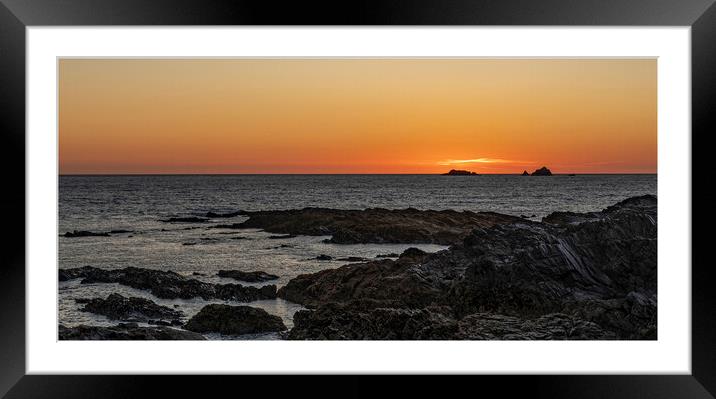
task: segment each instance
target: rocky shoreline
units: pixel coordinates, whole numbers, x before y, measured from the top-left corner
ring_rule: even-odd
[[[396,260],[383,260],[349,265],[295,278],[278,291],[278,296],[313,309],[299,312],[294,317],[295,326],[288,335],[288,339],[537,339],[652,339],[656,339],[656,196],[644,196],[629,199],[590,215],[550,215],[544,219],[553,223],[524,221],[476,229],[459,244],[435,254],[426,254],[416,250],[407,250]]]
[[[80,283],[116,283],[146,291],[161,299],[179,298],[245,302],[279,298],[305,306],[293,318],[294,326],[289,331],[281,319],[251,306],[207,305],[185,323],[182,314],[144,299],[123,297],[117,294],[85,301],[85,310],[123,322],[113,327],[60,326],[60,339],[203,339],[199,333],[213,332],[230,335],[278,332],[293,340],[383,340],[387,339],[552,340],[657,339],[656,320],[657,197],[649,195],[627,199],[596,213],[554,212],[538,222],[496,213],[370,209],[360,211],[312,208],[298,210],[230,213],[249,217],[245,222],[221,226],[225,228],[257,228],[287,237],[298,235],[332,236],[330,243],[434,243],[450,245],[449,249],[430,254],[414,248],[372,259],[349,257],[338,259],[351,264],[293,278],[279,290],[274,284],[257,287],[234,284],[212,284],[171,272],[133,267],[111,270],[89,267],[59,270],[59,281],[82,279]],[[264,282],[279,277],[258,271],[221,270],[219,276],[250,282]],[[125,322],[160,323],[156,326],[142,326]]]
[[[328,242],[339,244],[395,243],[450,245],[461,241],[472,229],[490,227],[495,225],[515,222],[519,218],[512,216],[489,212],[454,211],[450,210],[437,211],[412,209],[391,210],[379,208],[371,208],[363,210],[345,210],[321,208],[306,208],[298,210],[244,212],[249,219],[240,223],[215,226],[222,228],[232,228],[237,229],[258,228],[270,233],[285,235],[274,238],[287,238],[298,235],[319,236],[331,235]]]

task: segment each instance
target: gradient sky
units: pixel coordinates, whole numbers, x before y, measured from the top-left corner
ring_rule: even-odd
[[[572,59],[195,59],[191,60],[91,59],[63,59],[59,61],[59,157],[61,174],[208,173],[441,173],[453,168],[471,170],[480,173],[518,173],[545,165],[557,173],[657,173],[657,115],[656,60]]]

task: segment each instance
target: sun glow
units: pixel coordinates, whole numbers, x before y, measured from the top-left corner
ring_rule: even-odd
[[[656,173],[656,60],[641,59],[151,59],[62,59],[59,63],[59,126],[60,174],[175,173],[440,173],[457,164],[480,173],[515,173],[544,165],[559,173]]]

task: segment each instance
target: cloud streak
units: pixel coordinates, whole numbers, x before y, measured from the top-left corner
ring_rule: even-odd
[[[448,166],[452,165],[471,164],[502,164],[506,163],[515,164],[528,164],[532,162],[510,160],[495,158],[488,158],[484,157],[480,158],[457,160],[451,159],[438,162],[439,165]]]

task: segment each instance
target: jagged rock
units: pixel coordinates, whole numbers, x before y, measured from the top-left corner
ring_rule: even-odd
[[[530,175],[525,169],[521,175],[524,176],[528,176]]]
[[[186,330],[197,332],[217,332],[226,335],[238,335],[255,333],[284,331],[286,328],[280,317],[271,315],[262,309],[245,306],[234,306],[219,304],[211,304],[204,307],[193,317],[189,321],[184,327]]]
[[[127,298],[119,294],[113,293],[105,299],[98,298],[90,299],[81,310],[97,314],[103,315],[113,320],[134,321],[145,321],[157,319],[162,320],[174,320],[184,317],[183,313],[167,307],[159,305],[150,300],[142,298],[132,297]]]
[[[288,282],[285,286],[278,290],[277,296],[284,299],[307,306],[314,306],[334,302],[342,302],[354,299],[365,299],[399,301],[409,305],[426,305],[425,300],[432,296],[428,287],[413,279],[395,280],[395,275],[401,275],[404,270],[428,255],[416,248],[409,248],[395,261],[386,259],[367,263],[349,264],[336,269],[329,269],[312,274],[300,275]],[[376,291],[373,283],[381,281],[380,291]]]
[[[268,232],[292,235],[308,235],[313,236],[332,235],[326,242],[344,244],[367,243],[429,243],[449,245],[459,242],[473,229],[479,227],[488,227],[498,224],[510,223],[521,220],[517,217],[488,212],[477,213],[466,211],[460,212],[451,210],[437,211],[428,210],[424,211],[410,208],[402,210],[392,210],[377,208],[362,210],[346,210],[319,208],[306,208],[299,210],[248,212],[249,219],[244,222],[231,225],[221,225],[228,228],[261,228]],[[277,238],[288,238],[286,235]]]
[[[103,327],[82,325],[74,327],[67,327],[63,325],[59,325],[59,339],[62,340],[206,340],[201,334],[167,327],[140,327],[135,323],[121,323],[115,326]]]
[[[245,286],[237,284],[212,284],[189,278],[170,271],[164,271],[131,267],[121,269],[109,270],[87,266],[82,268],[70,269],[60,269],[59,275],[60,280],[64,279],[83,278],[80,284],[97,283],[117,283],[139,289],[149,290],[153,294],[159,298],[168,299],[182,298],[187,299],[199,297],[206,300],[213,299],[233,300],[247,302],[263,299],[274,299],[276,295],[276,285],[269,285],[258,288]]]
[[[485,313],[467,315],[458,322],[458,330],[453,339],[484,340],[595,340],[616,339],[616,334],[604,330],[595,323],[562,314],[549,314],[533,319],[525,319],[497,314]]]
[[[466,323],[474,323],[487,331],[485,337],[494,336],[511,337],[511,331],[525,339],[541,335],[551,339],[656,339],[656,234],[657,200],[653,195],[627,199],[600,212],[559,218],[560,223],[521,222],[474,229],[461,243],[434,254],[427,254],[415,249],[406,250],[397,260],[381,260],[344,266],[294,278],[278,291],[278,296],[314,309],[315,315],[304,313],[295,320],[302,338],[317,338],[321,336],[350,336],[350,332],[341,330],[353,324],[330,321],[333,331],[330,335],[320,326],[333,318],[330,306],[342,305],[346,313],[341,320],[370,319],[374,308],[421,310],[436,306],[449,308],[448,314],[455,319],[466,337],[482,338],[478,333],[468,329]],[[571,333],[558,333],[556,327],[571,323],[578,329]],[[362,306],[358,312],[352,303],[374,303],[373,308]],[[495,319],[469,315],[479,314],[502,315]],[[378,320],[361,321],[360,325],[374,325]],[[371,329],[366,327],[363,333],[369,339]],[[504,324],[504,330],[497,330],[495,324]],[[376,340],[383,336],[383,332],[376,332]],[[559,313],[563,316],[541,317]],[[516,331],[515,324],[525,324]]]
[[[551,171],[547,168],[543,166],[543,167],[540,168],[534,171],[531,175],[532,176],[550,176],[552,175]]]
[[[223,277],[232,278],[240,281],[251,282],[262,282],[267,281],[274,280],[279,278],[279,276],[271,274],[261,271],[255,271],[247,272],[236,270],[219,270],[217,274],[219,277]]]
[[[408,309],[368,306],[359,302],[353,302],[349,304],[331,304],[323,306],[315,311],[298,311],[294,316],[294,327],[290,331],[287,338],[291,340],[317,339],[326,340],[437,340],[451,339],[457,332],[457,322],[448,315],[441,313],[439,309]]]
[[[457,170],[453,169],[448,172],[443,174],[443,175],[452,176],[466,176],[464,175],[471,176],[477,176],[478,174],[474,172],[465,170]]]
[[[329,261],[333,259],[331,256],[323,254],[316,256],[316,260],[325,261]]]
[[[90,237],[108,237],[111,235],[107,232],[101,232],[81,231],[75,230],[72,232],[67,232],[60,236],[69,238]]]

